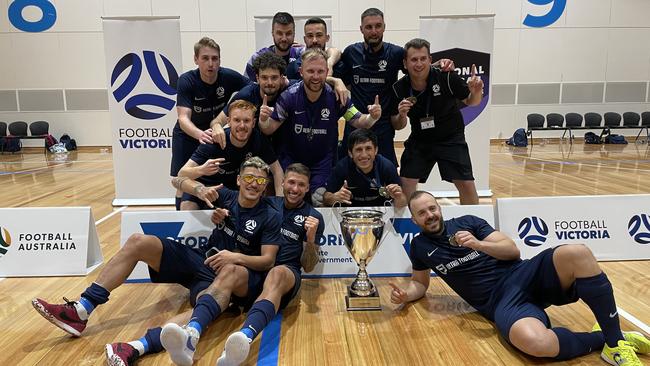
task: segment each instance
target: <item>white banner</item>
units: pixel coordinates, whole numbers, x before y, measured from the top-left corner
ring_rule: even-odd
[[[55,207],[50,208],[0,208],[0,277],[43,276],[85,275],[89,273],[102,263],[102,255],[93,216],[90,207]]]
[[[469,147],[476,187],[480,196],[492,196],[489,184],[489,156],[491,76],[494,29],[494,15],[470,15],[460,16],[420,17],[420,36],[430,42],[433,61],[443,58],[452,59],[460,76],[466,79],[470,76],[472,63],[476,65],[478,74],[484,82],[484,98],[480,105],[471,107],[466,107],[461,110],[466,125],[465,136]],[[457,197],[458,193],[455,187],[450,183],[441,180],[437,167],[434,167],[428,180],[421,188],[432,192],[438,197]]]
[[[112,132],[112,144],[116,195],[113,205],[134,205],[173,204],[174,191],[169,182],[172,131],[177,119],[176,107],[176,92],[179,73],[182,67],[179,17],[168,18],[154,17],[128,17],[124,18],[103,18],[104,39]]]
[[[272,16],[254,16],[255,24],[255,48],[254,52],[262,48],[273,45],[272,30]],[[295,35],[294,42],[298,44],[304,44],[303,40],[304,34],[304,26],[307,20],[314,16],[294,16],[295,26]],[[320,16],[320,18],[324,20],[327,26],[327,30],[330,35],[330,40],[327,44],[327,47],[330,47],[332,43],[332,20],[331,16]]]
[[[500,231],[514,239],[521,251],[522,258],[530,258],[545,249],[566,243],[581,243],[588,246],[598,260],[629,260],[650,259],[650,195],[613,195],[611,196],[585,196],[522,198],[506,198],[497,200],[497,208]]]
[[[122,214],[121,241],[122,245],[133,232],[172,238],[183,244],[196,247],[206,244],[214,226],[210,220],[211,211],[166,211],[150,212],[126,212]],[[408,209],[397,210],[393,227],[389,221],[393,216],[392,208],[375,208],[385,212],[384,218],[386,222],[384,238],[378,251],[367,268],[370,274],[376,276],[397,276],[410,275],[411,267],[408,255],[411,239],[419,233],[419,228],[411,221]],[[323,215],[325,222],[325,231],[320,239],[319,262],[313,271],[305,275],[305,277],[353,277],[358,269],[345,246],[340,235],[340,227],[334,216],[333,209],[317,209]],[[445,219],[470,214],[481,217],[494,226],[494,214],[492,205],[480,205],[478,206],[443,206],[442,211]],[[129,277],[129,281],[149,281],[147,266],[140,262]]]

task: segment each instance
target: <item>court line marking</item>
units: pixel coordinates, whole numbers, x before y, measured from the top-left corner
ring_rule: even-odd
[[[257,366],[278,366],[278,361],[279,347],[281,334],[282,312],[280,311],[263,330],[258,357]]]
[[[113,211],[109,214],[100,219],[95,222],[95,225],[98,225],[105,221],[116,214],[125,210],[129,206],[122,206],[118,209]]]
[[[647,334],[650,335],[650,326],[649,326],[631,314],[619,307],[617,307],[617,310],[620,316],[621,316],[642,330]]]

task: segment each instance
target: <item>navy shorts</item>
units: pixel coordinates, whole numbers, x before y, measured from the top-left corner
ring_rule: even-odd
[[[287,307],[290,303],[297,295],[299,292],[301,284],[301,271],[293,267],[294,266],[284,265],[294,274],[294,287],[288,292],[282,296],[280,304],[278,311],[283,309]]]
[[[173,129],[172,144],[172,155],[170,172],[170,176],[176,177],[181,169],[191,157],[200,144],[200,142],[183,132],[178,122],[177,122]]]
[[[401,164],[400,177],[418,179],[420,183],[426,182],[433,167],[437,163],[441,178],[445,181],[450,182],[454,180],[474,180],[468,146],[465,140],[463,132],[455,135],[443,142],[433,142],[425,144],[407,140],[405,143],[405,149],[401,158]]]
[[[149,274],[153,283],[174,283],[179,284],[190,290],[190,302],[193,307],[198,294],[205,289],[213,282],[216,277],[215,272],[208,266],[204,264],[205,257],[203,253],[188,246],[179,243],[171,239],[158,237],[162,244],[163,248],[159,272],[156,272],[153,268],[149,267]],[[266,276],[266,272],[259,272],[248,269],[248,294],[244,297],[232,296],[232,302],[245,308],[249,308],[262,291],[263,283]]]
[[[543,251],[532,258],[519,263],[508,273],[506,278],[495,292],[491,300],[493,307],[493,319],[501,335],[509,342],[509,330],[517,320],[528,317],[539,319],[547,328],[551,327],[550,320],[544,309],[551,305],[563,305],[575,302],[579,299],[573,286],[565,292],[562,288],[553,261],[553,254],[556,248],[550,248]]]

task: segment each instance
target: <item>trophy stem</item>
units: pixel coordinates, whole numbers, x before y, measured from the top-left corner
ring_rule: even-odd
[[[369,278],[368,274],[366,270],[366,259],[359,260],[359,270],[356,278],[353,282],[351,286],[351,290],[355,295],[362,296],[369,296],[375,293],[375,288]]]

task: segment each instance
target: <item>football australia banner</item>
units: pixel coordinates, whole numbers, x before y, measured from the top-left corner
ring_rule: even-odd
[[[497,200],[498,219],[500,231],[514,239],[521,251],[522,258],[529,258],[548,248],[567,243],[581,243],[587,245],[598,260],[631,260],[650,259],[650,195],[613,195],[611,196],[585,196],[522,198],[506,198]]]
[[[89,273],[102,263],[102,255],[92,213],[89,207],[59,207],[55,208],[0,208],[0,277],[39,276],[84,275]]]
[[[465,136],[469,149],[476,186],[479,196],[492,196],[489,181],[489,163],[490,109],[491,75],[490,75],[494,35],[494,15],[470,15],[466,16],[448,16],[420,17],[420,37],[430,42],[433,61],[445,58],[453,60],[456,67],[455,71],[462,78],[466,80],[471,76],[471,66],[475,63],[477,70],[477,76],[481,78],[484,83],[484,95],[480,104],[476,106],[467,106],[461,109],[465,125]],[[450,183],[441,180],[438,169],[434,168],[423,188],[440,197],[459,196],[456,188]],[[433,87],[434,94],[442,87],[436,84]]]
[[[172,131],[177,119],[176,106],[177,81],[182,67],[179,17],[142,17],[102,18],[109,96],[109,108],[112,130],[112,145],[116,195],[113,205],[138,205],[173,204],[174,191],[169,182]]]

